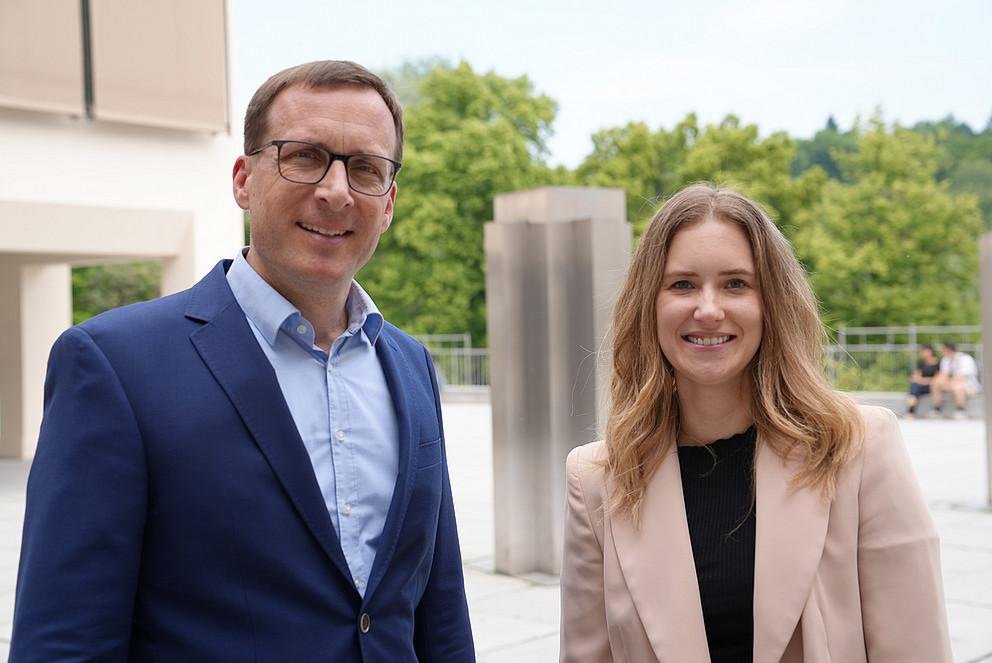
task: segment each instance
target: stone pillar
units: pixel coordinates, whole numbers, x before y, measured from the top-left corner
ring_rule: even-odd
[[[71,325],[71,271],[68,264],[24,264],[11,260],[0,267],[0,281],[3,285],[0,298],[6,312],[0,323],[0,376],[0,458],[31,458],[34,454],[43,411],[43,389],[48,356],[55,338]]]
[[[487,299],[492,413],[495,508],[495,566],[498,571],[513,574],[536,572],[557,574],[560,569],[564,496],[564,461],[571,448],[601,438],[608,390],[608,329],[614,303],[631,255],[632,231],[625,219],[625,193],[619,189],[549,187],[498,195],[494,202],[494,221],[486,225]]]
[[[23,377],[22,382],[24,428],[22,432],[21,458],[30,458],[34,456],[42,419],[44,403],[44,385],[48,359],[52,346],[59,335],[72,325],[72,307],[71,266],[65,263],[24,265],[21,271],[21,313]]]
[[[21,458],[22,430],[23,432],[21,383],[22,379],[20,293],[20,264],[12,257],[0,255],[0,304],[4,312],[0,317],[0,458]]]
[[[982,355],[981,375],[983,386],[986,443],[987,489],[987,505],[992,507],[992,232],[987,232],[979,239],[979,252],[981,295]]]

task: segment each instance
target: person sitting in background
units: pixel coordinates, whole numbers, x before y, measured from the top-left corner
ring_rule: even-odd
[[[930,394],[932,381],[939,369],[939,363],[932,345],[923,343],[919,351],[919,359],[911,377],[911,382],[907,399],[907,410],[905,418],[914,419],[920,396]]]
[[[934,378],[931,385],[933,404],[933,416],[940,416],[943,403],[943,396],[946,391],[950,393],[956,405],[955,418],[966,418],[966,403],[968,398],[980,392],[981,386],[979,381],[977,364],[973,357],[965,353],[957,351],[955,342],[943,342],[943,355],[940,361],[938,374]]]

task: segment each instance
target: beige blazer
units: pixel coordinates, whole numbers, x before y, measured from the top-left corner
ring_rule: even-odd
[[[860,663],[950,663],[951,657],[940,568],[938,535],[917,483],[894,414],[882,408],[864,407],[865,445],[840,473],[836,496],[828,503],[814,490],[788,487],[797,467],[758,442],[756,456],[756,536],[753,610],[755,663]],[[642,527],[637,531],[626,518],[603,515],[608,483],[599,461],[606,455],[602,441],[573,449],[567,460],[567,497],[561,589],[562,595],[561,662],[574,663],[624,662],[703,663],[710,662],[683,498],[677,452],[673,449],[650,480],[644,499]]]

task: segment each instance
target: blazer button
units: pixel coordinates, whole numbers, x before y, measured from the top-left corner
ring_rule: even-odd
[[[366,634],[369,632],[371,625],[371,616],[367,613],[362,613],[360,617],[360,623],[359,621],[360,630],[362,634]]]

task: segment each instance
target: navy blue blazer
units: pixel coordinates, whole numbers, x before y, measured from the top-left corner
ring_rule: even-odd
[[[52,349],[45,387],[45,411],[36,456],[30,471],[10,656],[12,663],[43,661],[350,662],[475,661],[444,447],[438,389],[431,359],[422,345],[387,323],[376,346],[399,420],[399,474],[364,599],[356,590],[306,452],[271,367],[228,286],[225,260],[191,289],[172,296],[107,312],[65,332]]]

